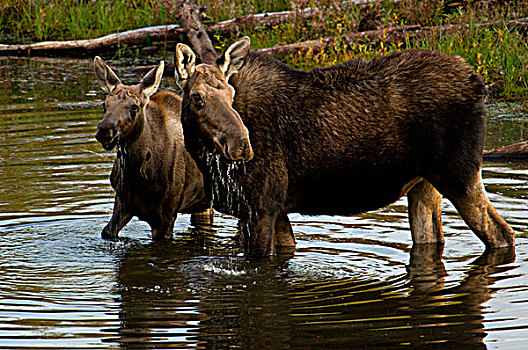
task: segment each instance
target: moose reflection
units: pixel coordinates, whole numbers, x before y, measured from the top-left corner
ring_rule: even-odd
[[[165,348],[182,348],[198,344],[205,348],[226,348],[232,346],[244,348],[297,348],[335,346],[339,347],[396,346],[401,344],[420,345],[439,343],[447,347],[468,346],[484,348],[483,304],[492,297],[493,290],[490,286],[508,274],[500,273],[511,269],[515,254],[512,248],[488,250],[469,265],[463,277],[455,286],[446,288],[443,283],[446,273],[441,258],[442,250],[434,245],[414,245],[406,273],[386,281],[352,278],[327,281],[305,279],[303,283],[290,283],[297,278],[294,271],[288,269],[288,261],[274,263],[238,260],[215,251],[214,257],[207,254],[202,241],[194,239],[170,242],[168,246],[154,243],[129,248],[119,262],[118,281],[121,294],[119,338],[107,340],[120,342],[124,348],[153,348],[158,341]],[[218,271],[212,272],[211,265],[216,266]]]

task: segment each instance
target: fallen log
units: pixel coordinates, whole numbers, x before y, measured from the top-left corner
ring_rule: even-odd
[[[276,25],[296,19],[302,21],[312,19],[321,9],[318,7],[310,7],[291,11],[285,11],[269,13],[243,15],[233,19],[215,23],[205,24],[208,32],[217,32],[221,34],[227,34],[236,33],[240,31],[245,27],[249,26],[253,29],[272,26]],[[358,6],[362,8],[367,8],[371,3],[375,3],[379,0],[366,0],[362,1],[354,1],[356,2],[346,1],[342,2],[339,6]],[[402,1],[400,0],[392,0],[393,4]],[[329,6],[330,10],[334,8],[333,6]]]
[[[70,52],[80,53],[94,51],[100,51],[117,44],[136,45],[143,44],[149,39],[153,41],[179,40],[179,34],[185,34],[186,30],[177,24],[164,25],[142,28],[109,35],[93,39],[62,41],[49,41],[31,44],[13,45],[0,44],[0,55],[35,54],[44,54],[57,52],[72,53]],[[240,31],[243,26],[251,25],[255,28],[259,28],[279,24],[299,16],[303,19],[310,19],[316,9],[312,8],[308,8],[298,11],[287,11],[240,16],[234,19],[213,23],[202,24],[203,29],[209,33],[231,34]],[[194,8],[180,9],[181,15],[180,19],[191,32],[191,36],[198,37],[201,31],[194,31],[198,26],[193,24],[201,10]]]
[[[524,140],[519,142],[496,149],[489,151],[485,152],[483,157],[485,161],[486,160],[511,159],[528,158],[528,140]]]
[[[136,45],[145,43],[148,37],[152,41],[179,40],[179,34],[185,34],[185,30],[176,23],[164,26],[159,26],[137,29],[93,39],[81,40],[46,42],[24,45],[10,45],[0,44],[0,55],[26,54],[38,55],[54,53],[61,53],[70,54],[74,52],[87,53],[106,49],[110,46],[120,44]],[[339,40],[343,40],[349,43],[364,40],[375,43],[383,39],[386,42],[395,42],[408,36],[424,36],[428,33],[438,33],[455,31],[461,29],[461,25],[451,25],[431,27],[422,27],[418,25],[412,25],[355,33],[351,33],[336,37],[329,37],[292,44],[278,45],[269,48],[259,49],[257,51],[265,52],[279,59],[292,53],[302,53],[309,50],[318,51],[329,47]],[[251,21],[258,26],[264,26],[289,20],[296,14],[292,10],[274,13],[242,16],[232,20],[215,23],[203,24],[203,29],[210,32],[217,31],[224,34],[239,30],[242,25]],[[506,26],[511,29],[521,29],[528,32],[528,17],[507,21]],[[488,21],[474,25],[478,27],[489,27],[503,25],[505,21]],[[298,12],[308,19],[314,9],[308,8]],[[199,11],[194,10],[194,15],[199,16]],[[199,36],[197,31],[195,36]]]
[[[348,44],[361,41],[367,42],[375,44],[383,40],[385,43],[403,41],[409,37],[418,37],[433,33],[437,34],[454,32],[461,29],[460,25],[451,24],[445,26],[423,27],[419,25],[413,25],[387,28],[379,30],[374,30],[355,33],[350,33],[337,37],[329,37],[306,41],[292,44],[278,45],[268,48],[255,49],[255,51],[266,53],[279,59],[283,58],[291,54],[304,54],[309,51],[316,53],[334,45],[339,41],[343,41]],[[524,28],[528,29],[528,18],[522,18],[506,22],[502,21],[489,21],[475,24],[476,27],[490,27],[494,26],[505,25],[509,28]],[[140,73],[146,73],[155,66],[142,66],[131,68],[131,70]],[[494,85],[490,85],[489,91],[492,93],[499,91],[502,87],[500,82]],[[165,70],[167,76],[173,74],[174,67],[167,65]]]
[[[139,44],[144,44],[148,37],[151,41],[174,40],[179,39],[179,35],[182,31],[180,25],[171,25],[157,26],[138,29],[110,35],[94,39],[63,41],[52,41],[23,45],[10,45],[0,44],[0,55],[25,54],[36,54],[62,52],[67,53],[72,51],[81,52],[87,52],[104,50],[113,45],[122,44],[134,45]]]
[[[172,24],[136,29],[92,39],[64,41],[49,41],[31,44],[15,45],[0,44],[0,55],[38,55],[56,53],[60,54],[85,53],[101,51],[118,44],[135,45],[145,44],[146,40],[156,41],[179,40],[179,35],[186,33],[195,40],[199,41],[204,32],[198,27],[200,26],[208,33],[230,34],[239,32],[245,26],[250,26],[254,29],[275,25],[295,19],[307,20],[313,17],[319,9],[315,7],[292,11],[287,11],[239,16],[237,18],[220,22],[201,24],[198,19],[203,9],[187,3],[187,9],[180,8],[180,15],[179,20],[184,22],[183,27],[177,24]],[[354,5],[365,7],[376,0],[367,0]],[[211,53],[204,49],[208,60],[212,58]],[[180,0],[179,7],[189,1]],[[350,3],[345,1],[342,5],[347,5]],[[193,45],[196,49],[195,43],[190,40]],[[397,2],[402,0],[393,0]]]
[[[269,54],[277,58],[281,58],[291,54],[302,54],[310,51],[316,53],[333,45],[337,42],[345,42],[349,44],[354,42],[363,41],[375,44],[382,40],[386,43],[397,42],[405,38],[414,37],[422,37],[428,34],[436,34],[456,32],[462,29],[463,25],[452,24],[451,25],[424,27],[418,25],[414,25],[386,28],[386,29],[366,31],[357,33],[350,33],[334,37],[329,37],[297,43],[282,45],[277,45],[269,48],[259,49],[255,50]],[[509,28],[519,28],[528,29],[528,17],[505,22],[503,21],[488,21],[475,24],[475,27],[486,28],[496,26],[505,25]]]

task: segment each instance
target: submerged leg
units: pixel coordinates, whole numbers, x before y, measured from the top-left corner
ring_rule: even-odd
[[[408,202],[408,212],[413,244],[420,244],[443,243],[444,239],[442,228],[441,209],[441,201],[442,197],[438,191],[426,180],[422,180],[407,192]]]
[[[174,216],[168,219],[164,220],[163,219],[159,225],[154,225],[149,223],[151,226],[152,237],[154,241],[155,240],[169,239],[173,236],[174,224],[176,219],[176,215],[174,215]]]
[[[102,238],[110,240],[116,240],[121,229],[132,219],[133,215],[127,211],[124,205],[118,195],[116,195],[114,205],[112,216],[109,222],[104,228],[101,233]]]
[[[248,219],[240,220],[240,227],[245,253],[250,256],[257,257],[275,255],[276,253],[276,242],[275,227],[277,214],[275,214],[264,212],[259,212],[258,214],[254,214]]]
[[[469,227],[488,248],[507,247],[515,246],[515,239],[514,232],[511,228],[497,212],[489,200],[485,192],[479,171],[473,177],[466,190],[462,194],[460,191],[452,193],[448,190],[443,193],[453,204],[463,219]]]
[[[296,244],[292,228],[287,214],[285,213],[278,216],[275,226],[276,242],[277,247],[290,247],[294,248]]]
[[[192,213],[191,216],[190,220],[191,224],[192,225],[196,227],[201,227],[213,225],[214,217],[214,212],[212,208],[210,208],[203,212],[197,213]]]

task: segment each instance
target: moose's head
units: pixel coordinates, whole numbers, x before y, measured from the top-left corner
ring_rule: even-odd
[[[202,137],[218,147],[226,159],[246,161],[253,159],[253,152],[249,138],[249,133],[240,116],[233,106],[235,90],[228,82],[231,75],[237,73],[243,65],[249,51],[250,41],[249,37],[243,37],[229,46],[215,64],[203,64],[195,65],[195,54],[187,45],[179,43],[176,48],[175,57],[175,73],[178,84],[183,91],[182,122],[185,130],[186,124],[192,123],[193,127],[197,128]]]
[[[111,68],[98,56],[94,59],[94,67],[96,76],[102,89],[108,94],[103,104],[104,116],[98,125],[97,132],[95,137],[106,150],[112,150],[118,143],[123,144],[134,135],[134,131],[144,123],[145,114],[145,109],[150,100],[150,96],[157,91],[163,75],[164,67],[164,62],[162,61],[154,68],[145,75],[139,84],[130,86],[124,85]]]

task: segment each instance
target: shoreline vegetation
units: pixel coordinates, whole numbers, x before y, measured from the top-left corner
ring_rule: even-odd
[[[485,0],[445,1],[419,0],[394,1],[278,0],[198,0],[199,18],[217,51],[240,36],[251,36],[252,48],[266,51],[298,69],[308,70],[317,67],[325,67],[357,57],[370,58],[413,48],[438,50],[448,54],[461,56],[489,83],[500,83],[501,88],[494,92],[493,100],[528,100],[528,1]],[[178,0],[46,0],[5,0],[0,3],[0,44],[27,44],[50,41],[93,39],[130,30],[158,26],[176,28],[156,36],[147,34],[142,40],[129,44],[117,43],[100,50],[109,58],[138,57],[145,60],[162,58],[171,62],[176,41],[190,43],[185,31],[178,30]],[[289,11],[278,20],[269,15],[253,16],[259,14],[281,13]],[[72,52],[72,55],[94,56],[92,51]],[[219,22],[230,21],[230,26],[219,27]]]

